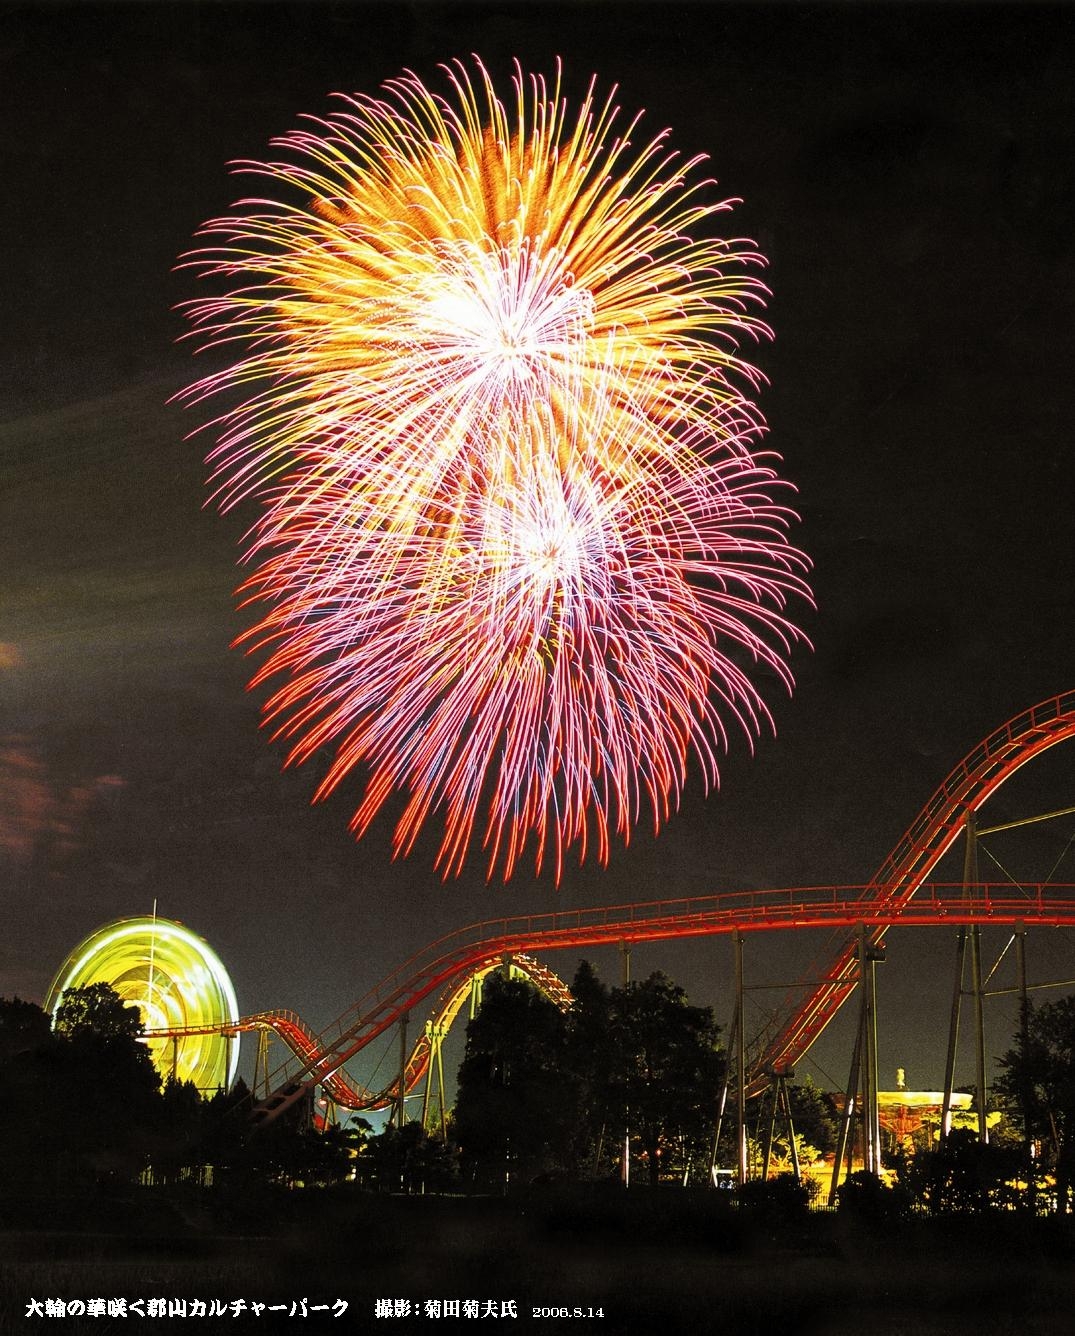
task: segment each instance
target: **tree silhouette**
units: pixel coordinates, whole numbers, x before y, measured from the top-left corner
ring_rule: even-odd
[[[0,1064],[43,1047],[51,1040],[51,1025],[48,1013],[35,1004],[14,997],[10,999],[0,997]]]
[[[138,1011],[125,1006],[110,985],[96,984],[64,994],[53,1033],[44,1033],[40,1022],[22,1012],[18,1023],[23,1035],[35,1034],[40,1042],[23,1047],[0,1066],[0,1141],[5,1149],[5,1169],[13,1181],[70,1186],[132,1181],[147,1167],[152,1148],[159,1143],[161,1112],[160,1080],[145,1046],[135,1037],[142,1027]],[[40,1116],[45,1101],[68,1110],[58,1133],[56,1120]],[[4,1007],[8,1019],[19,1015],[12,1007]]]
[[[566,1016],[525,982],[490,976],[482,1009],[468,1028],[466,1055],[460,1068],[455,1121],[465,1172],[472,1183],[488,1188],[551,1173],[589,1176],[604,1169],[627,1134],[645,1158],[651,1183],[672,1172],[685,1179],[691,1166],[707,1155],[724,1064],[711,1009],[690,1005],[683,990],[658,972],[643,981],[608,991],[587,962],[581,962],[574,981],[574,1002]]]
[[[482,1007],[467,1028],[466,1053],[459,1069],[454,1123],[465,1171],[473,1185],[491,1188],[561,1170],[567,1160],[575,1122],[575,1091],[565,1066],[565,1020],[560,1010],[527,982],[494,973],[486,978]]]
[[[567,1076],[575,1095],[575,1115],[569,1153],[569,1167],[574,1177],[602,1176],[611,1171],[614,1151],[614,1139],[609,1130],[609,1089],[612,1067],[610,993],[587,960],[579,963],[571,988],[572,1005],[567,1015],[564,1060]]]
[[[458,1168],[453,1150],[450,1145],[426,1133],[420,1122],[411,1121],[401,1129],[389,1126],[379,1135],[368,1139],[359,1157],[359,1174],[364,1185],[379,1191],[413,1193],[449,1191],[458,1185]]]
[[[1036,1009],[1028,1005],[1025,1032],[1021,1031],[1014,1046],[999,1060],[1002,1071],[995,1083],[995,1092],[1007,1108],[1020,1115],[1027,1135],[1041,1145],[1044,1163],[1052,1167],[1056,1181],[1057,1208],[1062,1212],[1070,1211],[1075,1183],[1075,996],[1068,996]]]
[[[710,1008],[690,1005],[684,990],[658,971],[643,981],[612,990],[609,1001],[610,1068],[606,1099],[606,1122],[621,1135],[627,1132],[638,1142],[646,1160],[650,1184],[658,1184],[665,1168],[685,1177],[692,1162],[706,1153],[723,1073],[723,1056],[717,1047],[719,1031]]]
[[[55,1032],[65,1038],[72,1039],[89,1032],[102,1037],[124,1037],[135,1041],[143,1032],[143,1022],[138,1008],[125,1003],[113,987],[106,983],[99,982],[65,990],[55,1014]]]

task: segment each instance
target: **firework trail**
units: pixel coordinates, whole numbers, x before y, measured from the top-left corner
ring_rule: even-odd
[[[509,879],[527,849],[560,872],[566,849],[606,859],[613,830],[625,841],[645,814],[658,829],[677,804],[691,753],[711,785],[730,720],[752,737],[769,714],[746,669],[761,666],[792,686],[786,657],[799,634],[784,613],[790,596],[805,596],[806,559],[787,542],[782,487],[759,443],[765,425],[751,398],[761,376],[738,355],[739,339],[769,334],[755,313],[764,293],[752,242],[696,238],[731,202],[713,202],[695,161],[681,162],[659,136],[638,150],[629,143],[639,118],[617,132],[618,109],[591,89],[573,118],[559,89],[516,69],[513,102],[502,103],[481,63],[446,67],[450,94],[437,97],[410,73],[275,142],[280,160],[239,167],[269,180],[274,198],[246,199],[202,230],[209,243],[187,259],[202,275],[228,279],[224,293],[189,303],[195,333],[207,347],[239,348],[236,362],[185,391],[197,403],[225,390],[242,400],[211,422],[213,485],[224,508],[255,497],[262,506],[247,543],[254,570],[241,591],[260,618],[243,640],[264,657],[253,684],[274,683],[265,716],[299,763],[325,747],[334,755],[316,796],[324,797],[355,769],[367,782],[351,827],[360,836],[393,793],[406,795],[395,833],[396,853],[407,853],[427,820],[444,819],[437,866],[453,876],[480,839],[489,871]]]

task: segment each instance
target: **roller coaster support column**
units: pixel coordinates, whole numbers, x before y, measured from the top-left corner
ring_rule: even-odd
[[[741,1187],[747,1182],[747,1151],[745,1110],[746,1086],[745,1042],[743,1016],[743,983],[742,938],[739,929],[735,928],[732,933],[735,979],[735,1004],[728,1036],[728,1051],[735,1053],[736,1105],[736,1134],[737,1184]],[[715,1185],[718,1149],[731,1081],[731,1069],[726,1060],[724,1081],[717,1116],[712,1147],[710,1166],[710,1181]]]
[[[982,979],[980,927],[976,923],[971,930],[971,957],[975,1012],[976,1100],[978,1115],[978,1140],[983,1145],[988,1143],[987,1098],[984,1015],[984,999]],[[972,812],[968,817],[967,828],[967,861],[969,873],[965,870],[965,894],[973,895],[977,888],[978,879],[977,835],[975,818]]]
[[[945,1074],[944,1100],[942,1106],[941,1137],[947,1138],[951,1125],[951,1107],[954,1082],[967,947],[969,942],[971,950],[971,978],[975,1009],[975,1060],[976,1072],[975,1103],[978,1120],[978,1138],[983,1145],[988,1142],[984,1015],[984,995],[982,982],[980,926],[976,925],[960,928],[957,945],[957,957]],[[965,900],[974,896],[978,882],[978,838],[975,813],[969,810],[966,817],[963,892]]]
[[[957,946],[957,957],[946,1061],[940,1132],[942,1141],[947,1139],[951,1125],[951,1109],[954,1081],[954,1072],[959,1033],[962,992],[968,930],[964,925],[958,929]]]
[[[876,990],[875,964],[886,960],[883,943],[872,940],[865,924],[860,924],[858,932],[858,976],[862,988],[859,1020],[834,1163],[829,1198],[830,1206],[835,1204],[840,1172],[846,1152],[848,1173],[852,1170],[854,1150],[854,1123],[857,1115],[863,1127],[863,1169],[878,1176],[881,1166],[881,1147],[878,1093]]]
[[[442,1053],[443,1026],[427,1020],[425,1030],[430,1055],[427,1070],[422,1110],[422,1127],[428,1134],[430,1130],[430,1119],[429,1114],[433,1082],[436,1078],[439,1115],[439,1135],[442,1141],[446,1139],[446,1108]]]
[[[784,1126],[788,1139],[793,1167],[794,1178],[797,1183],[801,1182],[801,1172],[797,1148],[789,1093],[787,1087],[787,1080],[795,1075],[793,1069],[788,1068],[770,1070],[771,1080],[770,1094],[771,1102],[769,1119],[763,1154],[762,1181],[767,1181],[776,1121],[778,1112],[782,1115]]]
[[[270,1093],[270,1073],[268,1059],[269,1046],[273,1031],[267,1027],[257,1028],[257,1047],[255,1057],[252,1091],[254,1100],[267,1099]],[[259,1078],[264,1088],[259,1092]]]
[[[736,1029],[737,1140],[737,1181],[741,1188],[747,1181],[746,1098],[745,1021],[743,1010],[744,987],[743,982],[742,936],[736,928],[733,933],[733,945],[735,961],[736,1013],[737,1020]]]
[[[841,1168],[847,1154],[847,1174],[851,1173],[853,1165],[854,1124],[860,1080],[862,1030],[860,1024],[855,1043],[834,1159],[828,1206],[835,1207]]]
[[[882,944],[871,941],[865,924],[859,927],[859,949],[860,977],[864,980],[862,1018],[864,1064],[862,1101],[865,1129],[865,1170],[878,1176],[881,1168],[881,1147],[878,1092],[876,977],[876,963],[885,961],[885,949]]]
[[[987,1144],[989,1140],[987,1112],[987,1087],[984,1028],[984,1001],[982,984],[980,928],[976,923],[971,930],[972,973],[975,1008],[976,1075],[976,1104],[978,1116],[978,1139],[981,1144]]]
[[[1025,924],[1021,922],[1015,925],[1019,998],[1019,1019],[1020,1051],[1025,1056],[1029,1051],[1029,1008],[1027,990],[1025,939],[1026,931]],[[1024,1093],[1020,1099],[1023,1127],[1024,1147],[1027,1163],[1028,1187],[1032,1201],[1034,1192],[1032,1159],[1033,1153],[1033,1140],[1031,1128],[1029,1102]]]
[[[737,1058],[737,1100],[741,1101],[745,1082],[745,1062],[738,1061],[741,1048],[737,1039],[741,1031],[742,989],[741,948],[738,929],[733,931],[733,946],[736,962],[736,989],[734,1010],[728,1032],[727,1054],[735,1053]],[[710,1181],[716,1187],[718,1152],[723,1123],[731,1081],[732,1070],[726,1055],[724,1078],[714,1131],[710,1163]],[[737,1162],[740,1166],[739,1173],[745,1176],[745,1155],[740,1156],[737,1149]],[[741,1137],[737,1136],[737,1147],[743,1143]],[[737,1132],[740,1125],[737,1119]],[[739,1178],[740,1184],[745,1178]]]
[[[630,1179],[630,1111],[628,1107],[625,1111],[625,1126],[621,1162],[621,1181],[624,1187],[629,1187]],[[631,972],[631,950],[629,942],[623,940],[620,945],[622,956],[622,981],[625,988],[629,985]]]
[[[400,1044],[400,1058],[396,1105],[394,1113],[394,1119],[397,1129],[402,1130],[405,1124],[406,1075],[408,1054],[407,1043],[407,1033],[409,1018],[409,1012],[404,1012],[401,1016],[399,1022]]]

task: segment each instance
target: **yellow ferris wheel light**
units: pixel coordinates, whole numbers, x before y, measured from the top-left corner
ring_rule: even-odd
[[[54,1016],[65,990],[100,982],[110,984],[125,1003],[139,1007],[146,1031],[206,1027],[211,1032],[197,1035],[152,1036],[145,1042],[161,1075],[191,1082],[203,1091],[231,1086],[238,1062],[238,1037],[210,1029],[236,1023],[239,1016],[235,992],[223,964],[207,943],[179,922],[151,916],[115,920],[95,930],[72,951],[57,974],[47,996],[45,1008]]]

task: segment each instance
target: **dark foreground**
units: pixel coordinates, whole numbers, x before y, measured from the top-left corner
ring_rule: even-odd
[[[445,1328],[514,1331],[710,1333],[820,1336],[858,1330],[877,1336],[1065,1336],[1075,1329],[1075,1231],[1070,1220],[1038,1220],[1009,1215],[967,1219],[866,1219],[844,1213],[786,1214],[768,1208],[740,1211],[723,1194],[602,1190],[591,1192],[554,1191],[508,1199],[388,1197],[337,1191],[163,1199],[147,1191],[109,1198],[0,1203],[0,1332],[104,1333],[137,1331],[434,1331]],[[26,1316],[31,1300],[75,1300],[75,1315]],[[83,1315],[77,1303],[125,1299],[128,1314]],[[161,1300],[185,1300],[187,1315],[156,1316]],[[247,1306],[235,1316],[229,1305],[237,1299]]]

